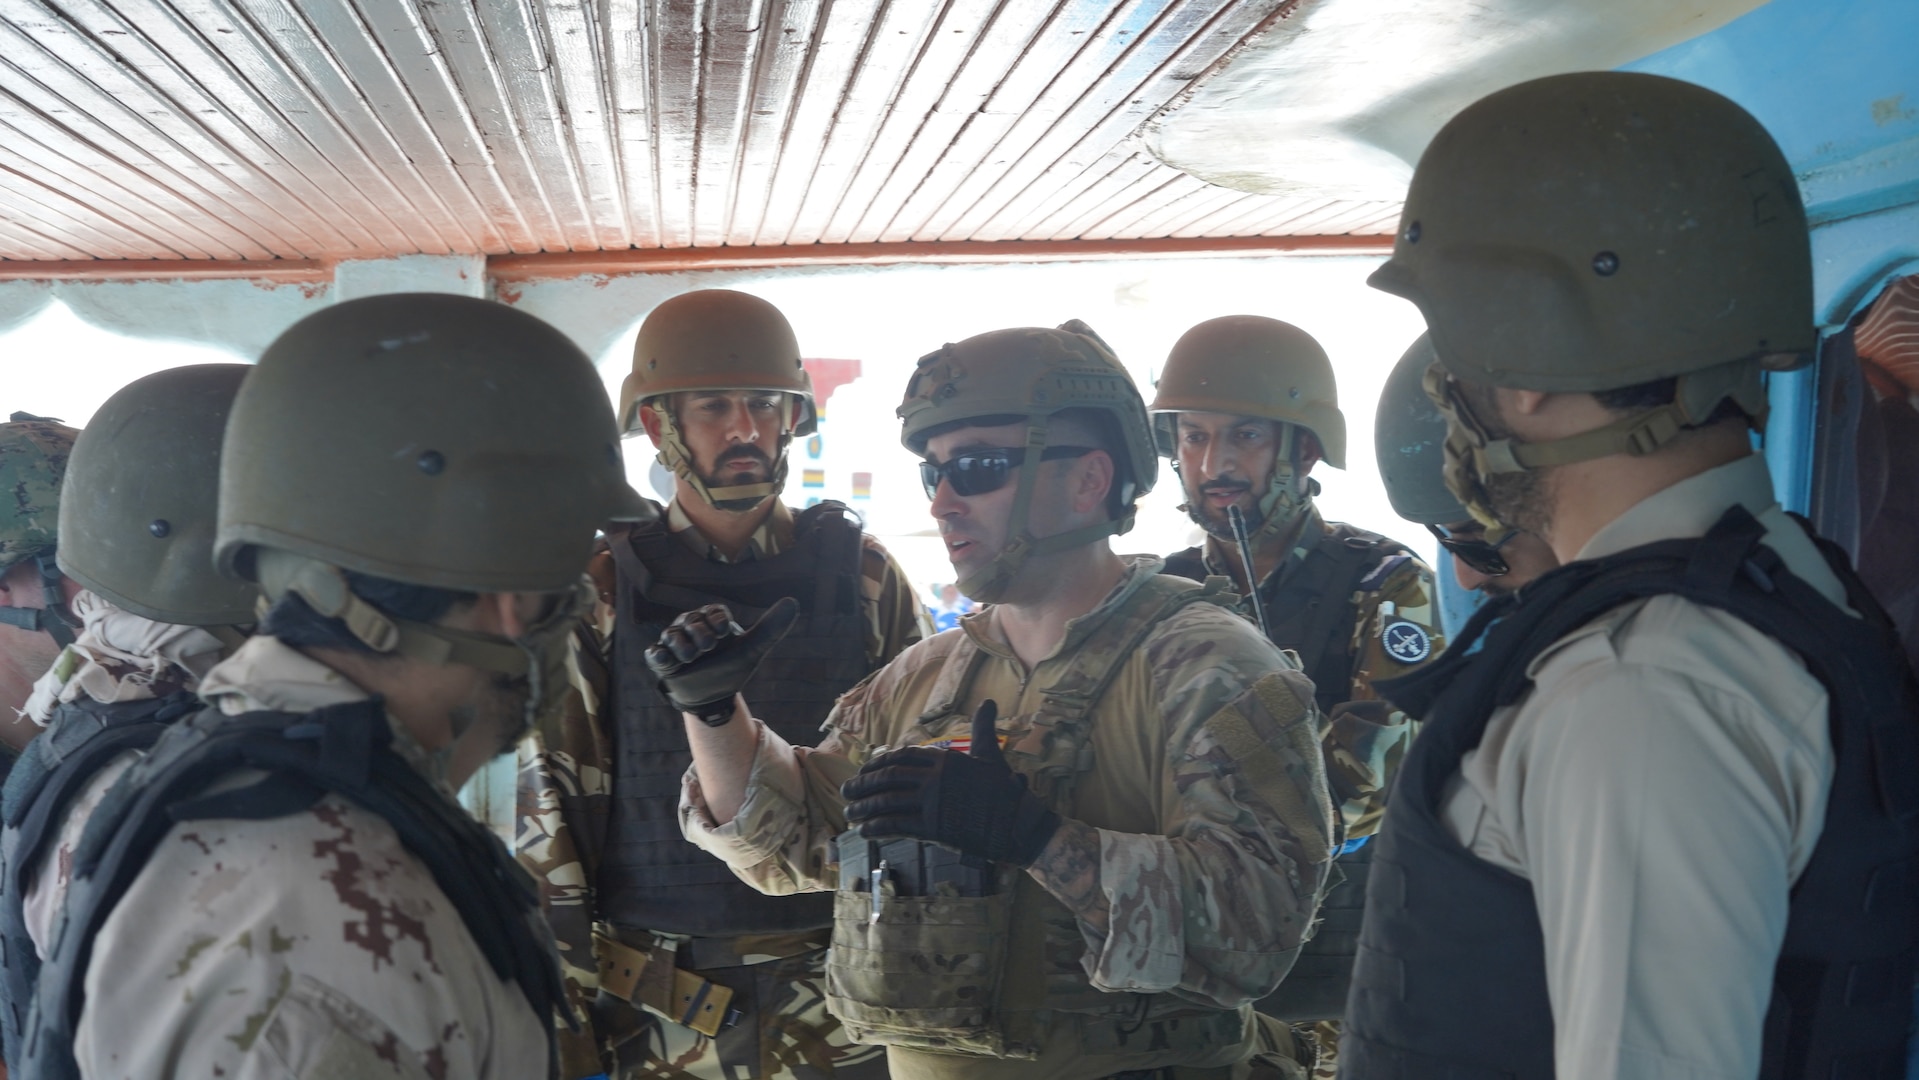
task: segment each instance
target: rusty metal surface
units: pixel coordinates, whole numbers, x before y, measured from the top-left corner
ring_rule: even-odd
[[[519,254],[756,246],[1247,237],[1389,233],[1397,206],[1250,194],[1204,183],[1142,153],[1135,134],[1198,79],[1299,0],[266,0],[0,0],[0,260],[325,260],[419,253]]]

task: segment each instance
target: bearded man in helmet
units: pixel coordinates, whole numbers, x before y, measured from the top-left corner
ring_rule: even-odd
[[[56,563],[60,486],[77,431],[51,419],[17,411],[0,428],[0,489],[10,493],[0,510],[0,778],[40,729],[24,719],[24,708],[36,680],[49,668],[62,649],[73,641],[80,624],[68,606],[82,587],[61,574]]]
[[[746,631],[724,607],[703,607],[677,618],[646,657],[684,717],[694,756],[680,807],[686,835],[766,893],[831,892],[835,908],[827,1000],[857,1039],[885,1045],[895,1078],[1034,1076],[1080,1080],[1159,1069],[1221,1076],[1262,1049],[1290,1060],[1296,1048],[1266,1042],[1249,1004],[1276,986],[1304,936],[1325,880],[1334,834],[1310,686],[1291,661],[1227,608],[1222,590],[1159,574],[1160,559],[1114,555],[1108,538],[1126,530],[1157,472],[1148,419],[1130,376],[1091,330],[1075,321],[1059,329],[1007,328],[947,345],[919,360],[899,412],[962,591],[989,606],[906,652],[839,700],[819,747],[796,746],[754,715],[737,692],[795,616],[781,604]]]
[[[249,367],[241,364],[208,364],[169,369],[137,380],[110,396],[75,440],[61,487],[59,569],[82,588],[67,605],[83,626],[37,684],[24,711],[44,731],[29,744],[4,787],[4,841],[0,843],[0,968],[0,1025],[9,1061],[16,1062],[43,957],[50,952],[75,852],[92,811],[119,775],[173,722],[197,710],[199,679],[242,642],[255,617],[256,588],[218,574],[212,560],[220,449],[229,407]]]
[[[256,634],[199,681],[206,708],[173,724],[100,802],[73,857],[65,914],[42,973],[21,1056],[24,1077],[116,1076],[154,1069],[181,1076],[554,1076],[553,1015],[565,1008],[558,967],[532,884],[501,843],[459,806],[453,792],[487,759],[512,747],[564,689],[568,636],[591,598],[583,573],[599,523],[647,516],[646,504],[626,485],[612,410],[590,361],[556,329],[503,305],[449,295],[401,294],[348,301],[298,321],[271,344],[243,382],[226,424],[213,555],[224,574],[257,584],[269,604]]]
[[[1382,390],[1375,418],[1375,450],[1381,479],[1395,513],[1410,522],[1427,527],[1452,562],[1455,578],[1464,589],[1498,597],[1514,591],[1560,565],[1547,541],[1528,531],[1511,529],[1496,543],[1485,538],[1485,526],[1472,516],[1446,486],[1444,462],[1447,422],[1423,387],[1425,373],[1435,360],[1429,335],[1422,334],[1395,365]]]
[[[790,743],[813,744],[835,698],[931,630],[903,572],[845,505],[828,501],[797,512],[781,501],[791,441],[815,431],[815,405],[794,332],[779,310],[761,298],[726,290],[700,290],[667,300],[642,322],[619,405],[625,435],[645,434],[674,478],[675,495],[654,524],[612,531],[591,565],[602,598],[594,619],[578,633],[574,699],[522,748],[520,858],[541,881],[573,999],[591,1020],[585,1032],[560,1036],[569,1073],[738,1080],[745,1077],[884,1076],[883,1053],[854,1044],[825,1007],[821,977],[832,914],[829,897],[765,897],[680,836],[676,815],[681,776],[691,761],[679,713],[661,694],[641,655],[674,616],[690,607],[723,602],[749,621],[784,596],[800,603],[803,619],[743,692],[757,715]]]
[[[1426,385],[1448,420],[1447,484],[1495,542],[1511,527],[1543,537],[1564,565],[1477,613],[1439,663],[1381,690],[1425,725],[1401,769],[1380,836],[1342,1052],[1344,1076],[1502,1075],[1522,1078],[1903,1076],[1919,918],[1911,867],[1919,849],[1919,697],[1890,625],[1839,552],[1782,511],[1749,435],[1767,415],[1762,372],[1806,364],[1816,350],[1807,223],[1790,166],[1763,128],[1733,102],[1699,87],[1643,73],[1584,73],[1529,81],[1476,102],[1441,129],[1417,165],[1392,256],[1371,282],[1420,306],[1437,356]]]
[[[1185,511],[1206,532],[1204,543],[1167,557],[1165,572],[1197,580],[1223,575],[1235,581],[1245,612],[1275,644],[1298,655],[1329,725],[1323,746],[1329,784],[1340,813],[1340,879],[1325,899],[1315,934],[1277,993],[1259,1005],[1262,1014],[1312,1029],[1323,1075],[1330,1076],[1336,1050],[1337,1020],[1345,1001],[1365,889],[1368,839],[1377,827],[1390,778],[1414,730],[1410,721],[1378,699],[1372,682],[1412,672],[1442,649],[1431,570],[1403,544],[1348,524],[1324,521],[1313,500],[1319,486],[1309,475],[1319,461],[1344,469],[1346,434],[1330,359],[1311,334],[1277,319],[1242,314],[1205,321],[1188,330],[1174,346],[1159,379],[1150,409],[1158,451],[1170,459],[1186,495]]]

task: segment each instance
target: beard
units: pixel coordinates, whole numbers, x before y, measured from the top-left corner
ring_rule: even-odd
[[[1509,526],[1543,537],[1551,519],[1551,484],[1556,468],[1547,467],[1516,472],[1478,475],[1478,479],[1485,492],[1488,504],[1500,520]],[[1491,440],[1517,438],[1516,433],[1502,420],[1493,385],[1459,380],[1460,396],[1472,413],[1472,417],[1485,431]]]
[[[1207,501],[1210,494],[1230,494],[1238,496],[1251,491],[1251,483],[1243,481],[1217,480],[1196,486],[1189,483],[1184,485],[1190,515],[1207,534],[1223,541],[1232,542],[1235,538],[1226,508],[1213,508]],[[1255,499],[1250,505],[1241,505],[1241,512],[1249,534],[1257,531],[1264,522],[1264,515],[1259,505],[1259,500]]]
[[[755,446],[741,446],[728,450],[720,455],[712,470],[701,472],[700,479],[709,489],[770,482],[775,467],[770,457]],[[741,461],[751,461],[759,467],[758,476],[742,477],[728,466]]]

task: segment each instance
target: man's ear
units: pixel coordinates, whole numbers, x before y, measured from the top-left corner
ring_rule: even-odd
[[[1529,416],[1537,415],[1553,395],[1549,392],[1530,389],[1517,389],[1500,387],[1496,389],[1496,394],[1503,407],[1511,409],[1518,415]]]
[[[471,613],[472,628],[478,632],[514,639],[524,636],[528,627],[545,605],[547,599],[545,594],[529,592],[507,592],[503,593],[483,593],[478,595]]]
[[[662,443],[662,419],[657,407],[652,401],[640,405],[639,414],[642,426],[648,438],[657,449]]]
[[[1316,435],[1302,427],[1298,431],[1299,444],[1297,453],[1296,472],[1299,479],[1303,481],[1323,458],[1323,447]]]
[[[1072,485],[1072,508],[1078,513],[1089,513],[1103,508],[1116,480],[1116,468],[1111,455],[1103,450],[1096,450],[1075,461],[1077,482]]]

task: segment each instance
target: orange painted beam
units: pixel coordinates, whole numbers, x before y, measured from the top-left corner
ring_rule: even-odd
[[[88,281],[243,279],[276,284],[307,284],[331,282],[333,275],[332,261],[308,259],[241,260],[181,259],[125,260],[104,259],[59,261],[0,260],[0,280]]]
[[[836,265],[1025,263],[1156,258],[1235,257],[1288,254],[1390,254],[1392,235],[1295,236],[1082,241],[898,242],[652,249],[490,256],[487,273],[494,281],[511,282],[579,276]]]

